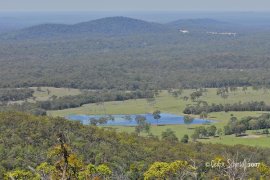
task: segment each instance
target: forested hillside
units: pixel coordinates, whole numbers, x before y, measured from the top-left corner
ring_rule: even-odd
[[[41,86],[66,87],[98,89],[120,89],[125,90],[148,89],[164,89],[178,87],[208,87],[237,86],[263,84],[269,84],[270,75],[268,70],[270,66],[269,56],[270,40],[269,32],[250,32],[246,29],[234,36],[206,34],[205,24],[221,24],[214,21],[198,20],[194,22],[200,33],[195,32],[184,34],[178,31],[180,27],[171,31],[172,25],[164,25],[126,18],[116,17],[87,22],[71,26],[50,24],[37,26],[16,32],[18,36],[14,39],[14,33],[2,35],[0,45],[0,87],[18,87]],[[226,23],[220,23],[226,28]],[[66,32],[68,36],[62,37]],[[234,32],[234,26],[230,32]]]
[[[249,162],[263,162],[269,165],[270,161],[269,149],[256,148],[245,146],[229,146],[209,144],[193,143],[185,144],[170,140],[170,135],[164,140],[160,140],[156,137],[152,136],[146,137],[141,137],[136,134],[117,133],[112,130],[99,128],[94,126],[84,126],[77,122],[72,122],[61,118],[41,117],[37,117],[21,113],[8,113],[0,113],[0,178],[3,179],[3,174],[10,175],[18,175],[15,177],[34,178],[30,175],[35,173],[31,169],[35,168],[39,165],[36,172],[43,172],[43,175],[53,175],[56,170],[58,177],[63,172],[62,159],[61,143],[65,144],[64,147],[68,149],[69,158],[67,176],[76,177],[76,175],[86,173],[85,165],[90,164],[97,167],[109,168],[106,175],[110,177],[109,179],[141,179],[145,178],[154,179],[162,176],[167,177],[166,174],[159,174],[159,170],[154,166],[167,167],[172,162],[179,160],[176,164],[181,163],[175,169],[175,174],[168,174],[172,179],[181,175],[176,172],[183,173],[183,171],[177,168],[185,168],[198,178],[207,179],[215,177],[220,177],[222,172],[218,169],[210,166],[207,168],[206,163],[214,160],[217,162],[225,161],[229,159],[241,162],[245,159]],[[243,168],[237,169],[235,177],[242,175],[245,177],[257,177],[265,175],[267,178],[267,166],[262,165],[264,169],[250,168],[246,172]],[[89,171],[90,175],[102,176],[102,173],[92,174]],[[183,177],[192,177],[189,173]],[[161,162],[160,166],[157,162]]]

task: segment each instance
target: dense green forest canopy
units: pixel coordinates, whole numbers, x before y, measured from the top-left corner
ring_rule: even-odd
[[[235,146],[227,146],[215,144],[190,143],[186,144],[167,140],[168,139],[160,140],[155,136],[141,137],[136,134],[117,133],[113,130],[100,128],[93,126],[85,126],[77,122],[68,121],[62,118],[39,117],[26,114],[9,112],[10,113],[0,113],[0,179],[6,171],[12,171],[16,169],[29,170],[28,167],[35,167],[44,162],[53,163],[47,153],[50,150],[59,143],[57,139],[59,133],[64,134],[71,149],[86,164],[92,164],[96,165],[105,164],[112,170],[112,174],[113,179],[119,179],[119,177],[124,177],[130,179],[142,179],[144,174],[152,163],[157,162],[172,162],[178,160],[186,161],[192,164],[195,162],[198,175],[207,179],[214,177],[220,177],[220,174],[214,169],[205,167],[205,162],[210,162],[218,157],[233,158],[240,162],[247,158],[252,162],[263,162],[269,165],[270,161],[269,149],[257,148],[239,145]],[[253,168],[248,171],[247,177],[259,177],[257,169]]]
[[[0,60],[0,87],[15,87],[46,86],[99,89],[113,89],[134,90],[138,89],[171,88],[182,86],[189,87],[218,87],[230,85],[244,86],[243,85],[269,84],[270,74],[268,70],[270,66],[270,58],[269,54],[270,42],[268,31],[257,31],[242,28],[226,23],[211,21],[212,26],[219,27],[219,33],[230,26],[232,32],[237,31],[236,36],[224,35],[211,35],[206,33],[205,25],[201,25],[206,20],[196,21],[195,31],[185,34],[177,31],[173,29],[175,25],[167,24],[158,24],[125,18],[109,18],[94,22],[95,31],[100,32],[99,34],[86,29],[93,26],[93,21],[72,26],[74,29],[66,37],[53,33],[56,30],[49,25],[44,25],[23,30],[15,33],[1,35],[0,50],[1,55]],[[104,21],[114,27],[113,32],[108,34],[103,27]],[[130,30],[133,26],[143,27],[144,31]],[[39,36],[28,38],[22,38],[35,33]],[[127,33],[121,33],[125,26]],[[80,26],[85,32],[80,32]],[[166,32],[159,29],[166,29]],[[39,32],[49,32],[43,34]]]

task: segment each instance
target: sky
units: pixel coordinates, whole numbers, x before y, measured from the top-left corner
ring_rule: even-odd
[[[0,11],[156,11],[210,11],[270,11],[270,0],[0,0]]]

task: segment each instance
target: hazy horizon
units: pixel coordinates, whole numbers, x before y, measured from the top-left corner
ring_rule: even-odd
[[[0,11],[0,21],[5,19],[10,20],[21,20],[23,22],[29,22],[30,24],[43,23],[74,23],[92,20],[107,17],[122,16],[157,22],[164,23],[180,19],[203,19],[207,18],[225,21],[233,21],[242,22],[249,21],[270,19],[270,11],[262,12],[257,11],[251,12],[247,12],[233,11],[229,12],[221,11],[220,12],[214,11]]]
[[[43,1],[31,0],[13,0],[5,1],[1,0],[0,3],[0,10],[13,10],[17,11],[24,10],[33,10],[37,11],[50,10],[48,11],[54,10],[58,11],[65,10],[80,10],[97,10],[102,11],[106,10],[113,11],[119,11],[123,10],[127,11],[140,10],[146,11],[155,10],[178,11],[218,11],[270,11],[270,0],[256,0],[258,1],[250,0],[203,0],[205,1],[197,0],[191,0],[187,1],[183,0],[169,0],[165,2],[162,0],[146,0],[148,1],[140,0],[135,1],[129,0],[113,0],[109,1],[103,0],[76,0],[78,1],[70,0],[60,0],[56,1],[50,0]]]

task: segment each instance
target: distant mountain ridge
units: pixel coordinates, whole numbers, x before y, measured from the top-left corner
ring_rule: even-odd
[[[147,34],[158,34],[162,35],[164,33],[179,33],[179,30],[187,30],[188,32],[205,34],[209,31],[220,31],[220,32],[233,30],[238,28],[238,26],[234,26],[234,24],[219,21],[212,19],[182,19],[175,21],[169,23],[163,24],[125,17],[118,16],[116,17],[111,17],[103,18],[75,24],[71,25],[61,24],[43,24],[34,26],[3,35],[0,36],[0,39],[13,40],[35,39],[66,38],[86,37],[107,36],[115,36]]]
[[[73,26],[74,30],[89,31],[99,33],[124,33],[122,34],[128,33],[132,33],[137,32],[141,33],[154,32],[165,32],[170,30],[165,26],[161,24],[157,23],[149,22],[141,20],[131,18],[123,17],[107,17],[109,18],[104,18],[87,22],[80,23]]]
[[[162,33],[169,32],[173,31],[173,28],[167,26],[159,23],[148,22],[141,20],[131,18],[123,17],[107,17],[109,18],[104,18],[76,24],[72,25],[56,24],[43,24],[26,28],[22,30],[12,33],[11,38],[13,37],[17,39],[24,38],[40,38],[45,37],[43,38],[51,37],[62,36],[69,35],[67,36],[80,35],[114,35],[116,36],[121,35],[125,35],[145,33]]]

